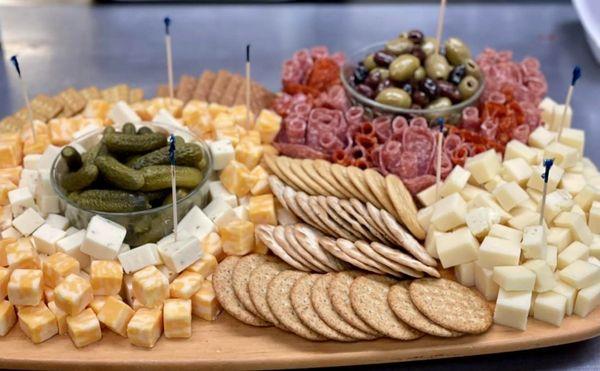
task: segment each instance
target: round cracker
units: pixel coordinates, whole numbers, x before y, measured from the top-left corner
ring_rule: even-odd
[[[436,324],[420,313],[410,299],[409,289],[408,289],[410,282],[404,281],[392,286],[388,294],[388,304],[396,316],[402,321],[416,329],[427,334],[439,337],[454,337],[461,336],[462,333],[449,330]]]
[[[382,274],[381,271],[373,267],[358,260],[344,252],[337,244],[335,240],[329,237],[320,237],[319,240],[319,245],[325,250],[339,259],[346,262],[355,267],[369,272]]]
[[[478,293],[471,289],[451,280],[443,279],[424,278],[413,281],[409,287],[410,298],[418,310],[429,319],[439,325],[450,330],[472,334],[479,334],[485,332],[492,324],[492,311],[483,297]]]
[[[432,266],[436,266],[437,262],[416,239],[397,222],[391,214],[384,210],[381,211],[382,220],[388,228],[394,235],[399,243],[416,258],[425,264]]]
[[[372,203],[366,203],[366,208],[369,215],[373,221],[387,238],[395,244],[397,244],[396,238],[389,230],[386,226],[382,219],[380,209],[376,208]]]
[[[296,314],[291,303],[291,290],[296,281],[308,274],[300,272],[287,270],[280,273],[274,278],[270,282],[268,286],[267,297],[267,302],[273,314],[285,327],[299,336],[309,340],[318,341],[328,340],[312,330],[302,323],[302,322]]]
[[[291,211],[287,205],[287,204],[284,197],[285,185],[278,177],[274,175],[270,175],[268,179],[270,187],[270,188],[272,192],[280,203],[287,209]]]
[[[264,162],[267,166],[270,171],[274,174],[282,181],[288,185],[293,186],[293,184],[289,178],[284,174],[278,166],[276,160],[277,156],[271,155],[264,155],[263,158]]]
[[[292,257],[286,252],[284,248],[277,243],[273,235],[274,229],[275,227],[268,225],[258,225],[255,229],[255,234],[274,254],[293,267],[299,270],[306,271],[310,271],[310,269],[306,267]]]
[[[362,214],[355,210],[350,201],[340,199],[339,204],[346,213],[350,215],[364,228],[365,228],[377,238],[375,239],[385,243],[389,242],[387,238],[382,234],[380,232],[376,227],[370,224],[368,220],[366,220]]]
[[[301,224],[297,224],[294,233],[297,241],[314,257],[322,263],[329,267],[334,271],[341,271],[347,269],[345,263],[329,253],[320,246],[318,240],[322,235],[316,230],[307,225]]]
[[[332,211],[338,215],[342,219],[351,225],[351,229],[357,231],[362,237],[371,241],[379,239],[367,229],[363,228],[361,224],[352,216],[345,211],[340,205],[340,200],[334,197],[330,196],[326,197],[327,203]]]
[[[236,256],[229,256],[219,263],[213,275],[213,287],[217,298],[222,307],[233,317],[247,324],[261,327],[270,326],[271,324],[256,316],[247,310],[239,300],[236,295],[233,288],[232,279],[234,269],[240,258]]]
[[[354,327],[342,318],[334,309],[328,293],[329,286],[334,277],[335,273],[328,273],[317,278],[311,290],[311,302],[317,314],[328,326],[349,337],[359,340],[371,340],[377,337],[362,331]]]
[[[355,211],[362,216],[373,229],[375,229],[389,241],[392,242],[392,241],[387,235],[387,231],[379,226],[373,219],[369,213],[365,204],[364,204],[359,200],[354,198],[349,200],[350,204]]]
[[[306,260],[287,240],[285,233],[285,227],[280,225],[273,228],[273,235],[274,239],[283,249],[290,257],[303,266],[309,269],[309,271],[314,271],[318,269],[310,262]]]
[[[312,225],[312,222],[308,215],[301,209],[297,203],[295,196],[296,196],[296,191],[292,188],[286,186],[283,191],[283,197],[289,210],[293,213],[299,218],[305,222]]]
[[[250,297],[248,289],[248,283],[251,273],[254,269],[268,261],[273,261],[275,257],[258,254],[251,254],[241,258],[239,260],[234,268],[232,278],[232,283],[235,294],[244,307],[250,312],[259,317],[266,320],[257,310]]]
[[[348,168],[334,163],[331,167],[331,172],[340,185],[352,195],[352,197],[356,198],[364,202],[368,199],[355,187],[348,174],[347,170]]]
[[[405,323],[399,320],[392,311],[388,304],[387,299],[390,287],[398,282],[397,280],[387,277],[375,275],[366,275],[355,279],[350,288],[350,299],[352,307],[358,316],[364,321],[379,332],[391,338],[402,340],[413,340],[422,336],[422,333],[412,328]]]
[[[412,257],[400,251],[376,242],[369,244],[377,253],[387,258],[400,264],[404,265],[413,269],[419,271],[426,273],[434,277],[439,277],[440,275],[438,271],[434,268],[426,265]]]
[[[285,329],[285,328],[273,314],[268,305],[266,297],[269,282],[282,271],[293,269],[292,267],[282,262],[266,262],[252,271],[248,283],[248,289],[250,297],[257,311],[264,318],[278,327]]]
[[[306,172],[302,166],[301,160],[297,159],[292,159],[290,162],[290,167],[291,171],[295,173],[310,189],[314,191],[313,195],[323,194],[327,194],[327,190],[323,188],[320,184],[314,181]]]
[[[310,178],[322,188],[326,191],[323,195],[332,195],[341,198],[347,197],[341,192],[336,189],[331,183],[321,176],[314,165],[316,161],[308,159],[304,159],[300,161],[300,163],[303,170]]]
[[[335,232],[329,228],[327,224],[325,224],[319,216],[317,212],[311,207],[310,208],[309,202],[312,197],[310,197],[303,192],[298,192],[296,195],[296,203],[310,219],[312,221],[311,225],[313,225],[324,232],[328,234],[332,234]]]
[[[403,275],[384,265],[362,253],[354,244],[353,242],[348,240],[342,239],[337,239],[336,244],[344,253],[366,265],[373,268],[378,273],[385,274],[389,274],[396,277],[402,277]]]
[[[423,277],[423,273],[415,270],[383,256],[376,252],[366,241],[358,240],[354,244],[362,253],[395,271],[414,277],[418,278]]]
[[[347,173],[348,177],[352,183],[359,191],[364,197],[368,201],[380,209],[384,207],[381,204],[375,196],[371,191],[368,186],[365,177],[365,173],[357,167],[351,166],[347,168]]]
[[[355,278],[360,277],[364,273],[357,271],[345,271],[334,274],[328,288],[328,294],[335,312],[349,324],[363,332],[373,336],[380,337],[381,335],[358,316],[352,308],[350,300],[350,288]]]
[[[416,238],[423,240],[426,236],[426,232],[417,220],[417,209],[412,196],[405,186],[400,178],[393,174],[388,174],[385,178],[385,186],[390,199],[400,219]]]
[[[310,201],[310,206],[314,208],[317,214],[329,227],[333,231],[330,235],[342,237],[346,238],[351,239],[357,238],[357,236],[350,226],[345,224],[345,222],[339,218],[339,216],[332,212],[327,204],[324,196],[312,197]]]
[[[331,272],[332,268],[321,262],[319,259],[315,258],[305,246],[299,242],[295,235],[296,225],[288,225],[284,227],[284,232],[285,238],[292,248],[298,252],[305,260],[310,262],[316,269],[317,272]]]
[[[315,332],[331,340],[343,342],[349,342],[357,340],[356,339],[345,335],[332,328],[320,318],[314,308],[310,298],[312,288],[317,279],[320,275],[313,274],[302,277],[296,281],[291,292],[291,302],[295,312],[303,323],[309,328]]]
[[[289,179],[290,179],[295,186],[295,188],[310,194],[314,194],[316,192],[308,186],[306,182],[303,181],[291,168],[291,161],[293,160],[288,157],[280,156],[276,158],[277,165],[279,168],[285,175]]]
[[[392,214],[396,214],[396,211],[392,202],[387,192],[385,181],[384,177],[376,170],[372,169],[365,169],[364,172],[364,177],[367,185],[370,190],[375,197],[386,210]]]
[[[319,176],[323,178],[326,182],[336,189],[337,192],[342,194],[346,198],[353,197],[352,193],[344,188],[344,187],[336,178],[333,173],[332,164],[324,160],[316,159],[318,160],[314,160],[313,165]]]

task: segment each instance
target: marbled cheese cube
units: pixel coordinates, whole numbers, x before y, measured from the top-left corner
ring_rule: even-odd
[[[154,308],[161,306],[163,302],[169,295],[169,285],[168,280],[155,266],[149,266],[137,272],[133,276],[133,291],[134,297],[140,301],[145,307]]]
[[[475,285],[478,291],[484,296],[486,300],[491,301],[496,300],[499,290],[499,286],[494,282],[493,277],[493,271],[494,270],[482,267],[478,262],[474,262]]]
[[[593,285],[586,288],[582,289],[577,293],[577,297],[575,301],[574,309],[574,313],[581,317],[585,317],[600,305],[600,282],[598,282]]]
[[[478,254],[478,261],[481,266],[485,268],[492,268],[496,266],[514,266],[519,264],[521,249],[520,244],[516,242],[494,237],[486,236],[480,246]]]
[[[11,272],[10,270],[6,268],[0,267],[0,300],[3,300],[8,294],[8,283],[10,278]]]
[[[6,260],[8,265],[11,270],[18,269],[41,269],[41,261],[39,256],[35,250],[29,238],[20,238],[20,239],[6,246],[5,250],[6,252]]]
[[[274,112],[270,110],[263,109],[260,113],[256,120],[254,128],[256,130],[260,133],[262,143],[268,144],[272,142],[280,129],[282,118]]]
[[[10,227],[2,231],[1,236],[2,239],[17,239],[22,237],[22,234],[17,230],[13,227]]]
[[[578,290],[571,286],[559,280],[556,285],[552,290],[554,292],[564,296],[567,300],[566,305],[566,315],[572,315],[577,294]]]
[[[531,301],[532,291],[507,291],[500,288],[493,316],[494,323],[514,328],[522,331],[526,330],[527,322]]]
[[[60,309],[56,304],[54,301],[49,301],[47,305],[49,310],[53,313],[56,318],[58,330],[58,335],[63,335],[68,333],[67,321],[68,314]]]
[[[493,279],[504,291],[527,291],[531,292],[534,288],[536,276],[532,271],[522,266],[497,266],[493,268]]]
[[[547,255],[547,247],[544,228],[543,226],[538,225],[536,226],[529,226],[523,229],[523,239],[521,245],[522,245],[523,255],[525,259],[545,259]]]
[[[252,169],[259,164],[263,154],[263,149],[259,144],[255,144],[248,140],[243,140],[235,147],[235,160],[245,165],[248,169]]]
[[[127,336],[132,344],[138,346],[150,348],[154,347],[161,335],[163,327],[162,309],[156,308],[157,309],[140,308],[135,313],[127,325]]]
[[[93,298],[93,292],[90,283],[85,279],[75,274],[71,274],[64,279],[62,281],[55,289],[55,302],[58,307],[70,315],[73,316],[78,314],[86,308]]]
[[[505,149],[504,160],[509,160],[517,158],[521,158],[525,160],[528,164],[534,164],[536,157],[534,150],[523,143],[515,139],[508,142]]]
[[[42,300],[43,294],[43,274],[41,270],[27,269],[15,269],[11,275],[8,284],[8,298],[14,305],[35,306],[39,304]]]
[[[56,287],[62,279],[73,273],[77,274],[80,270],[79,262],[71,256],[61,252],[57,252],[46,259],[42,264],[42,268],[44,275],[44,284],[52,288]]]
[[[102,339],[100,324],[96,315],[92,309],[89,308],[74,316],[68,316],[66,320],[67,322],[68,333],[72,341],[77,348],[84,347]]]
[[[565,315],[566,309],[566,304],[567,300],[564,296],[554,292],[550,291],[537,294],[534,304],[534,318],[557,326],[560,326]]]
[[[54,288],[52,287],[44,286],[43,291],[43,297],[46,303],[48,303],[54,301]]]
[[[186,269],[186,271],[192,272],[196,273],[200,275],[205,279],[209,276],[213,274],[218,264],[217,259],[211,253],[204,252],[203,256],[197,261]]]
[[[192,327],[191,329],[192,315],[192,305],[190,299],[168,299],[164,302],[163,315],[164,335],[168,338],[187,338],[191,337]]]
[[[577,260],[586,260],[589,256],[589,247],[578,241],[574,241],[562,251],[558,255],[557,267],[561,270],[572,263]]]
[[[98,314],[98,320],[107,327],[116,333],[124,337],[127,337],[127,325],[135,313],[129,306],[122,301],[110,296],[109,296],[100,310]]]
[[[453,232],[440,234],[436,238],[436,245],[438,255],[443,267],[446,268],[466,263],[471,262],[477,259],[477,253],[479,246],[478,242],[471,233],[468,228],[461,228]]]
[[[270,186],[268,180],[269,173],[260,165],[258,165],[251,170],[250,174],[254,181],[250,191],[251,195],[260,195],[267,194],[271,192]]]
[[[86,232],[85,230],[79,230],[74,233],[70,234],[70,236],[67,232],[67,236],[60,240],[56,243],[56,247],[57,251],[62,252],[76,259],[79,263],[81,269],[87,268],[90,264],[91,261],[90,256],[80,251],[82,245],[85,238]]]
[[[18,312],[18,316],[19,326],[25,335],[35,344],[41,343],[49,339],[58,333],[58,329],[56,317],[54,315],[43,302],[35,306],[29,306],[21,307]]]
[[[529,199],[528,194],[515,182],[509,182],[498,186],[493,192],[494,196],[495,196],[499,203],[506,211],[510,211],[521,204]]]
[[[466,203],[458,193],[453,194],[440,200],[433,205],[434,210],[430,222],[439,231],[445,232],[465,224],[465,218],[467,210]]]
[[[95,296],[89,306],[89,307],[93,309],[96,314],[97,316],[101,310],[104,306],[108,298],[113,298],[117,300],[123,301],[123,299],[118,295],[113,295],[109,296]]]
[[[173,298],[188,299],[200,289],[201,285],[205,278],[200,274],[189,271],[185,271],[176,278],[171,282],[169,287],[170,293],[170,297]]]
[[[534,291],[539,293],[546,292],[551,290],[555,287],[557,282],[551,269],[548,265],[545,260],[534,259],[526,262],[522,265],[536,274],[536,279],[534,287]]]
[[[7,335],[17,321],[17,316],[13,304],[8,301],[4,300],[0,300],[0,336],[4,336]]]
[[[465,263],[458,265],[454,267],[454,274],[457,281],[463,285],[469,287],[475,285],[475,262],[468,262],[470,263]]]
[[[582,289],[595,284],[600,280],[600,267],[586,261],[580,260],[576,260],[564,268],[558,274],[560,279],[571,286],[577,289]]]
[[[563,144],[558,142],[555,142],[544,148],[544,158],[551,158],[555,159],[555,163],[564,169],[572,168],[576,163],[578,159],[579,155],[578,150],[572,147]]]
[[[574,239],[581,242],[586,245],[590,245],[593,241],[593,237],[591,231],[586,223],[585,217],[579,214],[571,212],[561,212],[554,220],[554,225],[558,227],[569,228]]]
[[[192,296],[192,313],[196,316],[204,320],[211,321],[215,320],[221,311],[221,307],[216,297],[212,283],[212,282],[206,280],[202,282],[201,289]]]
[[[496,237],[508,240],[515,242],[520,242],[522,238],[522,231],[499,224],[492,225],[488,234],[489,237]]]
[[[114,295],[118,294],[121,288],[123,276],[123,270],[120,263],[116,261],[108,261],[96,260],[91,262],[91,284],[94,295]]]
[[[275,202],[273,194],[266,194],[262,195],[250,197],[250,200],[248,208],[248,213],[249,221],[255,224],[264,224],[277,225],[277,219],[275,209]]]
[[[90,221],[88,225],[86,235],[81,247],[81,251],[96,259],[109,260],[116,259],[126,234],[126,228],[114,222],[95,214]]]
[[[223,185],[229,192],[234,194],[239,197],[242,197],[248,194],[253,184],[254,179],[251,175],[249,169],[243,164],[237,161],[230,161],[228,165],[221,171],[220,179]]]
[[[545,172],[543,165],[532,166],[532,174],[527,183],[527,187],[532,188],[538,191],[543,192],[544,182],[542,176]],[[548,193],[554,191],[557,187],[561,180],[564,174],[564,169],[556,164],[550,168],[547,190]]]
[[[29,208],[24,211],[12,221],[12,225],[24,236],[28,236],[35,232],[39,227],[43,225],[45,221],[38,212],[36,212],[33,208]],[[14,210],[13,211],[13,215],[15,215]]]
[[[254,236],[254,224],[248,221],[236,220],[220,230],[223,251],[228,255],[237,255],[242,256],[248,254],[253,250],[255,241]]]

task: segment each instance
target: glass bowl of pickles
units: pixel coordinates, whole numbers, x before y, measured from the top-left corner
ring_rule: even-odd
[[[450,37],[438,48],[436,39],[432,37],[425,37],[420,30],[412,30],[401,34],[397,37],[386,42],[370,45],[355,52],[349,56],[341,71],[341,80],[353,103],[361,105],[374,116],[388,115],[423,116],[430,120],[443,116],[449,124],[459,122],[462,110],[466,107],[476,104],[484,89],[484,77],[477,63],[473,60],[469,47],[461,40],[455,37]]]
[[[50,177],[53,189],[58,194],[66,216],[72,225],[78,228],[85,228],[92,216],[99,215],[123,226],[128,230],[124,242],[133,247],[157,241],[173,231],[173,204],[169,147],[169,136],[173,133],[175,140],[175,177],[177,192],[177,213],[180,221],[195,204],[203,208],[208,200],[208,189],[207,184],[213,173],[212,158],[208,146],[184,127],[149,122],[135,124],[127,123],[118,128],[109,126],[84,135],[63,148],[53,164]]]

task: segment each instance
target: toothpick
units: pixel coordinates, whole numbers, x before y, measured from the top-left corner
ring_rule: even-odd
[[[171,20],[168,16],[164,18],[165,30],[165,43],[167,63],[168,85],[169,95],[171,102],[174,98],[173,77],[172,52],[171,44],[170,27]]]
[[[436,37],[437,43],[435,49],[435,54],[439,54],[439,51],[442,40],[442,36],[444,24],[445,13],[447,0],[441,0],[438,18]]]
[[[21,90],[26,106],[28,117],[29,122],[31,126],[31,128],[33,143],[36,143],[36,137],[35,128],[33,120],[33,114],[28,95],[28,90],[25,81],[22,76],[18,60],[16,55],[13,55],[10,59],[15,68],[19,79]]]
[[[581,70],[579,66],[575,66],[572,73],[572,78],[570,86],[569,86],[563,109],[562,115],[560,123],[558,130],[558,136],[557,141],[560,141],[561,136],[563,128],[565,124],[568,109],[570,105],[574,90],[574,86],[577,81],[581,76]]]
[[[543,226],[545,204],[547,192],[547,188],[549,179],[549,175],[551,167],[553,166],[554,160],[555,159],[545,159],[543,163],[545,170],[544,174],[541,175],[544,181],[543,190],[543,192],[541,204],[539,224]]]
[[[439,129],[437,145],[436,171],[436,202],[440,199],[441,175],[442,150],[443,146],[443,142],[444,118],[441,117],[437,119],[438,126],[439,124]]]
[[[173,228],[174,238],[176,242],[178,238],[177,229],[178,231],[178,223],[177,200],[176,185],[175,156],[176,146],[175,137],[172,133],[169,138],[169,153],[170,167],[171,177],[172,199],[173,221]]]
[[[246,67],[245,65],[246,73],[246,84],[245,88],[246,108],[246,122],[247,130],[251,128],[250,114],[251,104],[251,79],[250,74],[251,70],[250,59],[250,44],[247,44],[246,49]]]

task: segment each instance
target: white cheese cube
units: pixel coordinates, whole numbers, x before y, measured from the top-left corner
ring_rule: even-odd
[[[436,241],[437,237],[445,234],[442,232],[437,231],[433,228],[428,228],[427,233],[425,240],[424,246],[427,252],[433,257],[437,259],[439,258],[438,251],[437,253]]]
[[[43,170],[50,171],[53,164],[57,156],[59,156],[62,149],[53,145],[48,145],[45,150],[41,157],[38,159],[38,163],[37,170]]]
[[[534,288],[536,277],[535,273],[523,266],[497,266],[493,268],[493,280],[503,289],[507,291],[532,291]]]
[[[557,215],[564,211],[568,211],[573,207],[574,203],[573,199],[570,193],[569,193],[564,190],[560,189],[555,191],[554,191],[547,194],[545,206],[544,211],[544,217],[547,223],[552,222]]]
[[[531,302],[532,291],[507,291],[503,289],[500,289],[498,295],[493,317],[494,323],[525,331],[526,329]]]
[[[496,198],[501,206],[507,211],[511,210],[515,207],[529,199],[528,194],[515,182],[510,182],[500,185],[495,189],[493,193]]]
[[[600,233],[600,202],[595,201],[590,209],[589,213],[588,226],[590,228],[591,232],[596,234]]]
[[[479,239],[483,238],[489,233],[491,226],[500,222],[500,216],[497,212],[490,208],[483,207],[472,209],[467,212],[465,219],[467,226],[473,235]]]
[[[576,289],[561,281],[558,281],[556,285],[552,290],[554,292],[558,294],[562,295],[567,299],[566,303],[566,307],[565,311],[566,315],[571,315],[573,312],[575,302],[577,294],[577,290]]]
[[[600,236],[595,234],[593,237],[593,241],[591,245],[589,246],[590,250],[590,256],[592,256],[600,259]]]
[[[28,187],[23,187],[12,190],[8,192],[8,199],[11,206],[12,213],[14,217],[21,215],[26,209],[35,207],[34,197]]]
[[[553,272],[554,271],[555,271],[557,267],[558,263],[558,250],[556,246],[548,245],[546,247],[546,256],[545,258],[546,262]]]
[[[504,156],[504,160],[509,160],[517,158],[521,158],[529,164],[534,164],[535,162],[536,154],[534,150],[523,143],[515,139],[514,139],[507,143],[505,150]]]
[[[214,224],[203,212],[198,206],[194,206],[178,224],[178,232],[185,231],[195,237],[201,242],[209,233],[216,231],[216,228]]]
[[[563,128],[559,142],[566,145],[575,148],[582,156],[585,145],[585,134],[584,130],[565,127],[567,128]]]
[[[584,168],[583,163],[582,161],[578,161],[575,166],[572,167],[567,170],[568,172],[573,173],[583,174],[583,170]]]
[[[586,184],[582,190],[574,197],[574,201],[586,212],[590,210],[592,203],[596,201],[600,201],[600,189],[590,184]]]
[[[177,127],[181,127],[182,125],[178,120],[174,118],[172,114],[170,112],[163,108],[161,108],[155,116],[154,115],[153,122],[155,122],[165,124]]]
[[[554,292],[550,291],[537,294],[534,304],[534,318],[557,326],[560,326],[565,315],[566,309],[566,304],[567,300],[564,296]]]
[[[540,114],[542,120],[547,126],[551,128],[553,123],[554,118],[554,111],[557,105],[557,103],[549,97],[545,97],[538,106],[538,109],[541,111]],[[540,127],[544,127],[543,123]]]
[[[581,174],[568,172],[563,175],[561,182],[560,188],[565,190],[574,196],[580,193],[586,185],[586,181],[585,177]]]
[[[522,236],[523,232],[520,230],[512,228],[499,224],[495,224],[491,226],[488,236],[492,237],[496,237],[508,240],[515,242],[519,242],[522,240]]]
[[[89,123],[85,126],[78,130],[73,133],[73,137],[74,139],[78,139],[88,135],[96,131],[100,131],[103,127],[100,123],[92,122],[93,123]]]
[[[299,219],[296,217],[297,216],[285,208],[283,207],[276,207],[276,212],[277,220],[279,225],[286,225],[295,224],[299,222]]]
[[[533,147],[544,149],[552,143],[556,141],[557,137],[557,133],[548,130],[542,126],[539,126],[531,133],[528,139],[528,144]]]
[[[39,180],[39,174],[38,170],[24,169],[21,172],[21,174],[18,186],[20,188],[28,188],[32,194],[34,194]]]
[[[157,245],[160,246],[168,244],[175,242],[175,235],[176,234],[172,233],[164,237],[157,242]],[[184,230],[180,230],[177,234],[177,239],[179,240],[183,240],[188,239],[195,236],[190,233]]]
[[[179,240],[173,243],[161,246],[158,249],[164,264],[170,269],[178,273],[191,265],[196,261],[201,258],[203,253],[198,241],[196,238],[191,238],[186,240]]]
[[[546,241],[544,227],[539,225],[524,227],[523,234],[522,247],[523,251],[523,255],[525,259],[545,259],[547,254],[546,253]]]
[[[65,232],[66,232],[66,236],[69,236],[74,234],[80,231],[80,230],[76,228],[71,226],[72,227],[67,228]]]
[[[124,101],[118,101],[110,110],[107,116],[108,119],[112,120],[115,126],[120,127],[126,123],[138,123],[142,121],[135,111]]]
[[[22,235],[20,232],[13,227],[10,227],[2,231],[1,236],[2,239],[7,239],[11,238],[16,239],[18,239],[23,236]]]
[[[532,174],[527,183],[527,187],[529,187],[541,192],[543,192],[544,182],[542,176],[545,172],[544,166],[541,165],[537,166],[532,166]],[[554,191],[557,187],[564,174],[564,169],[555,163],[550,169],[547,190],[548,193]]]
[[[493,270],[485,268],[476,262],[474,263],[475,279],[475,285],[478,291],[484,296],[486,300],[491,301],[496,300],[499,291],[499,287],[493,280]]]
[[[460,192],[466,185],[471,175],[471,173],[463,168],[459,165],[456,165],[454,168],[446,178],[440,190],[440,196],[444,197],[448,196],[453,193]]]
[[[568,212],[563,212],[554,219],[554,226],[560,227],[569,228],[574,239],[579,241],[587,245],[591,244],[593,239],[591,230],[586,223],[585,218],[581,215],[576,213]]]
[[[130,251],[131,249],[130,245],[123,243],[121,246],[121,247],[118,254],[121,254]]]
[[[249,221],[249,216],[248,207],[244,205],[236,206],[233,210],[235,214],[237,219],[245,221]],[[221,228],[225,225],[221,225],[220,228]],[[234,220],[229,220],[232,221]]]
[[[420,192],[416,194],[417,199],[421,202],[422,205],[427,207],[428,206],[433,205],[436,201],[436,184],[433,184]]]
[[[125,227],[97,215],[94,215],[88,224],[85,238],[81,247],[81,252],[85,253],[98,260],[112,260],[116,258],[126,235],[126,231]]]
[[[493,192],[498,187],[507,183],[500,175],[496,175],[489,181],[484,184],[484,188],[489,192]]]
[[[58,196],[54,195],[44,195],[39,197],[37,202],[39,209],[41,215],[46,216],[51,213],[57,213],[61,212],[60,207],[60,200]]]
[[[33,240],[35,244],[37,251],[41,253],[50,255],[56,253],[56,244],[59,240],[63,239],[66,235],[65,231],[51,226],[47,224],[42,224],[33,234]]]
[[[562,269],[569,265],[577,260],[586,260],[589,256],[589,247],[578,241],[574,241],[567,247],[558,255],[558,268]]]
[[[468,262],[470,263],[465,263],[458,265],[454,267],[454,272],[456,280],[463,285],[468,287],[475,286],[475,262]]]
[[[438,255],[443,267],[446,268],[473,261],[477,259],[477,251],[479,244],[475,238],[473,237],[468,228],[461,228],[453,232],[439,234],[436,238],[436,245]]]
[[[560,279],[571,286],[577,289],[582,289],[590,286],[600,281],[600,267],[583,260],[577,260],[572,263],[560,271],[559,274]]]
[[[576,165],[579,155],[578,150],[572,147],[563,144],[558,142],[555,142],[544,148],[544,158],[553,158],[555,161],[555,163],[564,169],[570,168]]]
[[[524,202],[517,207],[524,208],[525,208],[531,211],[538,212],[540,208],[536,202],[530,198]]]
[[[175,272],[170,269],[165,265],[164,264],[156,267],[168,280],[169,282],[170,283],[176,279],[178,275],[179,274]]]
[[[483,184],[487,182],[500,172],[501,168],[500,160],[493,148],[487,151],[476,155],[472,157],[467,158],[465,165],[465,169],[469,171],[472,175],[474,180],[479,184]]]
[[[118,259],[123,269],[127,274],[136,272],[150,265],[158,265],[162,263],[161,259],[158,252],[158,248],[157,244],[151,243],[147,243],[134,249],[119,254]]]
[[[233,146],[230,140],[226,139],[223,139],[209,142],[209,147],[212,154],[213,160],[213,166],[215,170],[221,170],[225,168],[230,161],[234,159],[235,155],[235,151]]]
[[[86,232],[85,230],[80,230],[59,240],[56,244],[57,251],[62,252],[76,259],[79,263],[82,269],[89,267],[91,261],[90,256],[80,251],[82,245],[85,238]]]
[[[541,203],[542,198],[543,196],[542,192],[539,191],[528,187],[527,189],[526,187],[526,191],[532,200],[537,204]]]
[[[513,228],[523,231],[526,227],[539,224],[539,220],[540,216],[538,212],[534,212],[530,210],[526,209],[522,209],[520,213],[508,220],[508,225]]]
[[[573,240],[570,229],[557,227],[553,227],[549,229],[547,240],[547,244],[556,246],[559,252],[563,250],[570,244]]]
[[[236,195],[229,192],[223,185],[220,181],[213,181],[209,183],[209,192],[212,200],[221,199],[226,202],[229,206],[233,208],[237,206],[238,204]]]
[[[512,215],[504,210],[495,200],[491,194],[486,192],[479,195],[474,198],[470,203],[472,209],[476,207],[487,207],[492,209],[497,212],[500,216],[501,222],[504,222],[510,219]]]
[[[466,207],[466,203],[458,193],[456,193],[440,200],[433,205],[434,209],[430,223],[438,230],[444,232],[465,224]]]
[[[516,242],[511,241],[494,237],[486,236],[480,246],[478,254],[478,263],[485,268],[492,268],[496,266],[507,266],[518,265],[521,252],[520,244]],[[438,246],[438,252],[439,250],[439,244]]]
[[[466,184],[462,190],[461,189],[460,194],[466,202],[470,201],[474,199],[478,196],[482,194],[487,194],[487,192],[476,186],[470,184]]]
[[[203,210],[204,213],[218,228],[226,225],[230,222],[234,220],[238,219],[233,209],[229,205],[228,203],[221,199],[215,199],[208,204]]]
[[[429,206],[418,210],[417,215],[417,219],[420,225],[426,230],[428,230],[430,226],[432,216],[434,211],[434,207],[433,206]]]
[[[22,213],[12,221],[12,225],[24,236],[28,236],[31,234],[42,225],[44,224],[45,220],[32,208],[28,208]]]
[[[525,186],[532,174],[532,170],[530,165],[527,161],[522,158],[513,158],[515,159],[505,160],[503,163],[502,175],[503,179],[510,182],[513,181],[517,183],[521,186]]]
[[[46,218],[46,224],[47,224],[55,228],[65,231],[69,225],[69,222],[67,218],[61,215],[57,214],[49,214]]]
[[[574,307],[574,313],[581,317],[585,317],[600,305],[600,281],[598,283],[583,289],[578,292]]]
[[[526,262],[522,265],[536,274],[536,279],[534,289],[535,292],[545,292],[553,289],[556,284],[556,280],[553,273],[551,269],[548,265],[545,260],[534,259],[536,260],[530,260]]]
[[[29,154],[23,157],[23,165],[24,169],[26,169],[37,170],[39,161],[42,156],[41,154]]]

